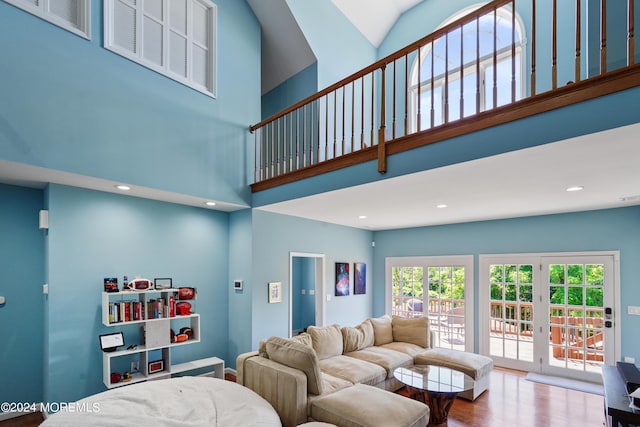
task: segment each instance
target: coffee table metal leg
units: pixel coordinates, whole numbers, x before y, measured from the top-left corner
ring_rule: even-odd
[[[432,392],[425,391],[424,394],[425,403],[430,407],[430,414],[429,425],[443,424],[447,422],[448,413],[458,393]]]

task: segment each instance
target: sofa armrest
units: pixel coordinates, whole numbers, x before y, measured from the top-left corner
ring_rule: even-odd
[[[258,351],[252,351],[254,352],[249,352],[238,355],[236,361],[236,382],[241,385],[244,385],[244,364],[246,360],[252,357],[256,357],[259,355]]]
[[[293,427],[307,422],[307,376],[301,371],[259,356],[243,358],[243,364],[242,385],[251,389],[257,393],[272,405],[280,417],[283,427]],[[240,370],[240,363],[237,368]]]

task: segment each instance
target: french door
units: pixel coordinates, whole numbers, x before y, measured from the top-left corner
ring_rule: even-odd
[[[616,360],[615,325],[617,285],[617,253],[604,254],[502,255],[480,256],[480,352],[493,358],[496,365],[596,382],[601,382],[600,367],[603,363],[611,364]]]

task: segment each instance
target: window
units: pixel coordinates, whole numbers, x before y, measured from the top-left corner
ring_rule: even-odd
[[[386,312],[401,317],[428,317],[431,331],[434,339],[433,347],[473,351],[474,346],[473,327],[473,256],[443,256],[439,257],[414,257],[386,258],[386,280],[387,297]]]
[[[105,48],[210,96],[215,96],[216,5],[204,0],[105,0]]]
[[[36,16],[82,37],[90,40],[90,0],[7,0],[5,1]]]
[[[512,99],[512,83],[515,83],[515,101],[523,97],[524,68],[522,50],[524,45],[522,25],[519,19],[514,19],[510,9],[503,7],[463,26],[449,32],[421,49],[413,64],[409,94],[413,131],[419,131],[473,115],[485,110],[510,103]],[[459,19],[477,7],[470,7],[457,14],[442,25],[446,25]],[[511,50],[515,44],[515,58]],[[515,20],[515,32],[511,29]],[[494,92],[497,96],[494,103]],[[496,69],[494,75],[494,60]]]

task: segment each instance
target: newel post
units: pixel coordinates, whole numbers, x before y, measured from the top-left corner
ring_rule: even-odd
[[[381,70],[381,105],[380,109],[381,113],[380,126],[378,133],[378,173],[386,173],[387,168],[385,132],[386,114],[385,115],[386,109],[386,64],[383,64]]]

